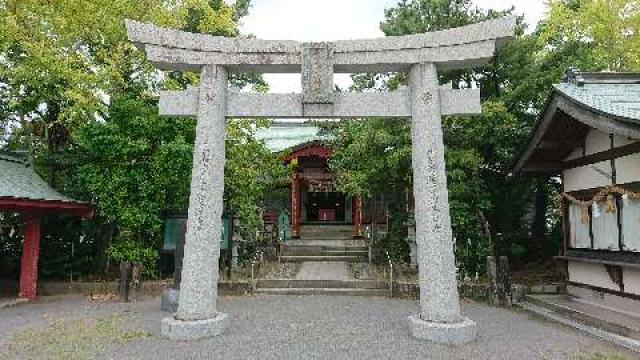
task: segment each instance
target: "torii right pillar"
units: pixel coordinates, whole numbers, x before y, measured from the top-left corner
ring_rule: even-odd
[[[438,77],[436,65],[432,63],[412,65],[410,74],[412,125],[412,139],[416,233],[419,272],[420,298],[421,313],[409,318],[410,331],[414,337],[439,343],[452,344],[463,344],[474,340],[476,336],[476,326],[475,322],[463,317],[460,312],[460,308],[452,234],[445,164],[441,109]]]

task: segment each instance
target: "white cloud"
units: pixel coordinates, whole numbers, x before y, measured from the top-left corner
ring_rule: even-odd
[[[302,41],[326,41],[342,39],[370,38],[383,36],[378,24],[384,19],[384,10],[397,4],[398,0],[254,0],[248,16],[242,19],[241,29],[244,34],[253,34],[262,39],[286,39]],[[525,14],[526,21],[530,24],[536,24],[544,15],[545,5],[544,0],[474,0],[479,7],[503,10],[515,5],[517,14]],[[296,74],[269,74],[264,76],[269,83],[273,93],[300,92],[300,76]],[[343,87],[348,87],[351,81],[347,75],[336,75],[336,83]]]

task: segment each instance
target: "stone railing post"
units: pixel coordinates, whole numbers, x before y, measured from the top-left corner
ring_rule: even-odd
[[[131,262],[127,261],[122,261],[119,267],[120,271],[119,284],[119,297],[120,301],[125,302],[129,302],[130,280],[131,266]]]
[[[410,74],[412,121],[412,143],[417,253],[418,257],[421,311],[419,315],[410,317],[410,329],[414,337],[441,343],[460,344],[475,340],[476,332],[475,322],[461,317],[459,299],[448,196],[445,162],[438,76],[435,63],[413,65]]]
[[[189,340],[220,335],[223,331],[227,316],[217,312],[217,286],[219,275],[218,263],[220,254],[219,241],[222,231],[222,214],[224,182],[226,97],[228,80],[227,70],[223,66],[215,65],[202,66],[200,89],[198,103],[198,112],[190,197],[178,309],[176,315],[162,321],[162,333],[169,338],[179,340]]]

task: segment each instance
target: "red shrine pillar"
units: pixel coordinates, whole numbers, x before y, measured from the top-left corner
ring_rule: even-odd
[[[354,227],[353,230],[353,237],[362,237],[362,202],[360,196],[355,196],[352,200],[353,205],[352,206],[353,209],[352,214]]]
[[[31,300],[36,300],[36,291],[38,271],[38,263],[40,248],[40,219],[37,215],[29,214],[22,214],[24,230],[24,241],[20,271],[20,280],[19,297]]]
[[[292,237],[296,239],[300,237],[300,224],[301,202],[301,187],[300,185],[301,181],[299,173],[294,173],[291,186],[291,195],[292,221]]]

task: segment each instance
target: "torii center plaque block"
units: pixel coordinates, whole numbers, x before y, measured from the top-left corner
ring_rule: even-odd
[[[476,337],[476,323],[463,317],[460,312],[446,178],[441,121],[442,115],[472,115],[481,113],[479,89],[455,90],[438,85],[438,71],[462,69],[485,64],[493,58],[495,51],[515,34],[516,17],[506,17],[454,29],[415,35],[374,39],[311,43],[220,37],[182,32],[133,21],[126,21],[129,39],[146,52],[148,60],[161,69],[198,71],[201,75],[200,87],[181,91],[160,93],[160,115],[197,117],[197,128],[179,304],[177,314],[162,321],[162,334],[173,339],[194,339],[221,335],[228,317],[216,311],[219,247],[216,240],[221,232],[225,151],[225,121],[230,118],[266,117],[271,118],[364,118],[368,117],[411,118],[416,229],[420,287],[420,313],[409,318],[410,331],[415,337],[440,343],[459,344],[471,341]],[[360,73],[364,72],[406,72],[410,78],[410,90],[387,93],[334,93],[334,73]],[[302,77],[302,94],[271,94],[241,93],[228,90],[228,77],[228,73],[300,73]]]

